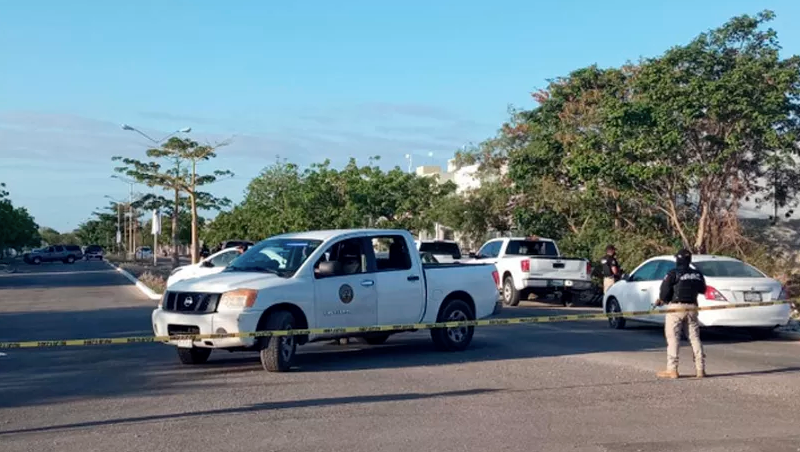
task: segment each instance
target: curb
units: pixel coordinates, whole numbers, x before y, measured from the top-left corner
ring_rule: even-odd
[[[162,294],[158,294],[144,284],[131,274],[120,267],[117,266],[106,260],[104,260],[107,264],[125,277],[130,281],[146,296],[152,300],[159,300],[162,298]]]

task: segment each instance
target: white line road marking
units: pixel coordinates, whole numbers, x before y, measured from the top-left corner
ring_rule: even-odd
[[[6,353],[0,352],[0,357],[6,357],[7,355]]]

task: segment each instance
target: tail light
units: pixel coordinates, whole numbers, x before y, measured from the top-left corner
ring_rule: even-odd
[[[500,279],[498,271],[496,271],[496,270],[492,272],[492,276],[498,289],[501,287],[500,284]]]
[[[520,261],[521,271],[524,272],[530,272],[530,259],[524,259]]]
[[[592,267],[591,262],[586,261],[586,273],[587,275],[591,275],[592,273]]]
[[[787,288],[785,286],[781,286],[781,291],[778,297],[778,300],[789,300]]]
[[[717,301],[728,301],[718,290],[711,286],[707,286],[705,293],[706,300]]]

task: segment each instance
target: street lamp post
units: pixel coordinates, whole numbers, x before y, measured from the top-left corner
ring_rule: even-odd
[[[108,195],[104,196],[116,203],[118,216],[117,218],[115,246],[116,246],[118,252],[119,252],[120,244],[122,243],[121,230],[120,230],[122,219],[122,208],[121,210],[122,203],[114,198]]]

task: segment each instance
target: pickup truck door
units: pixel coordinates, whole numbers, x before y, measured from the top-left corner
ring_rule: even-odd
[[[362,237],[344,239],[330,245],[316,265],[325,260],[338,262],[341,266],[341,272],[332,276],[320,277],[315,271],[314,288],[316,327],[321,328],[372,326],[377,323],[378,286],[375,272],[369,272],[369,263],[367,259],[367,241]]]
[[[425,291],[423,270],[418,259],[412,258],[407,240],[403,235],[374,235],[369,237],[371,244],[371,250],[375,264],[375,277],[378,288],[378,324],[385,325],[412,323],[418,323],[422,318],[425,307]]]

